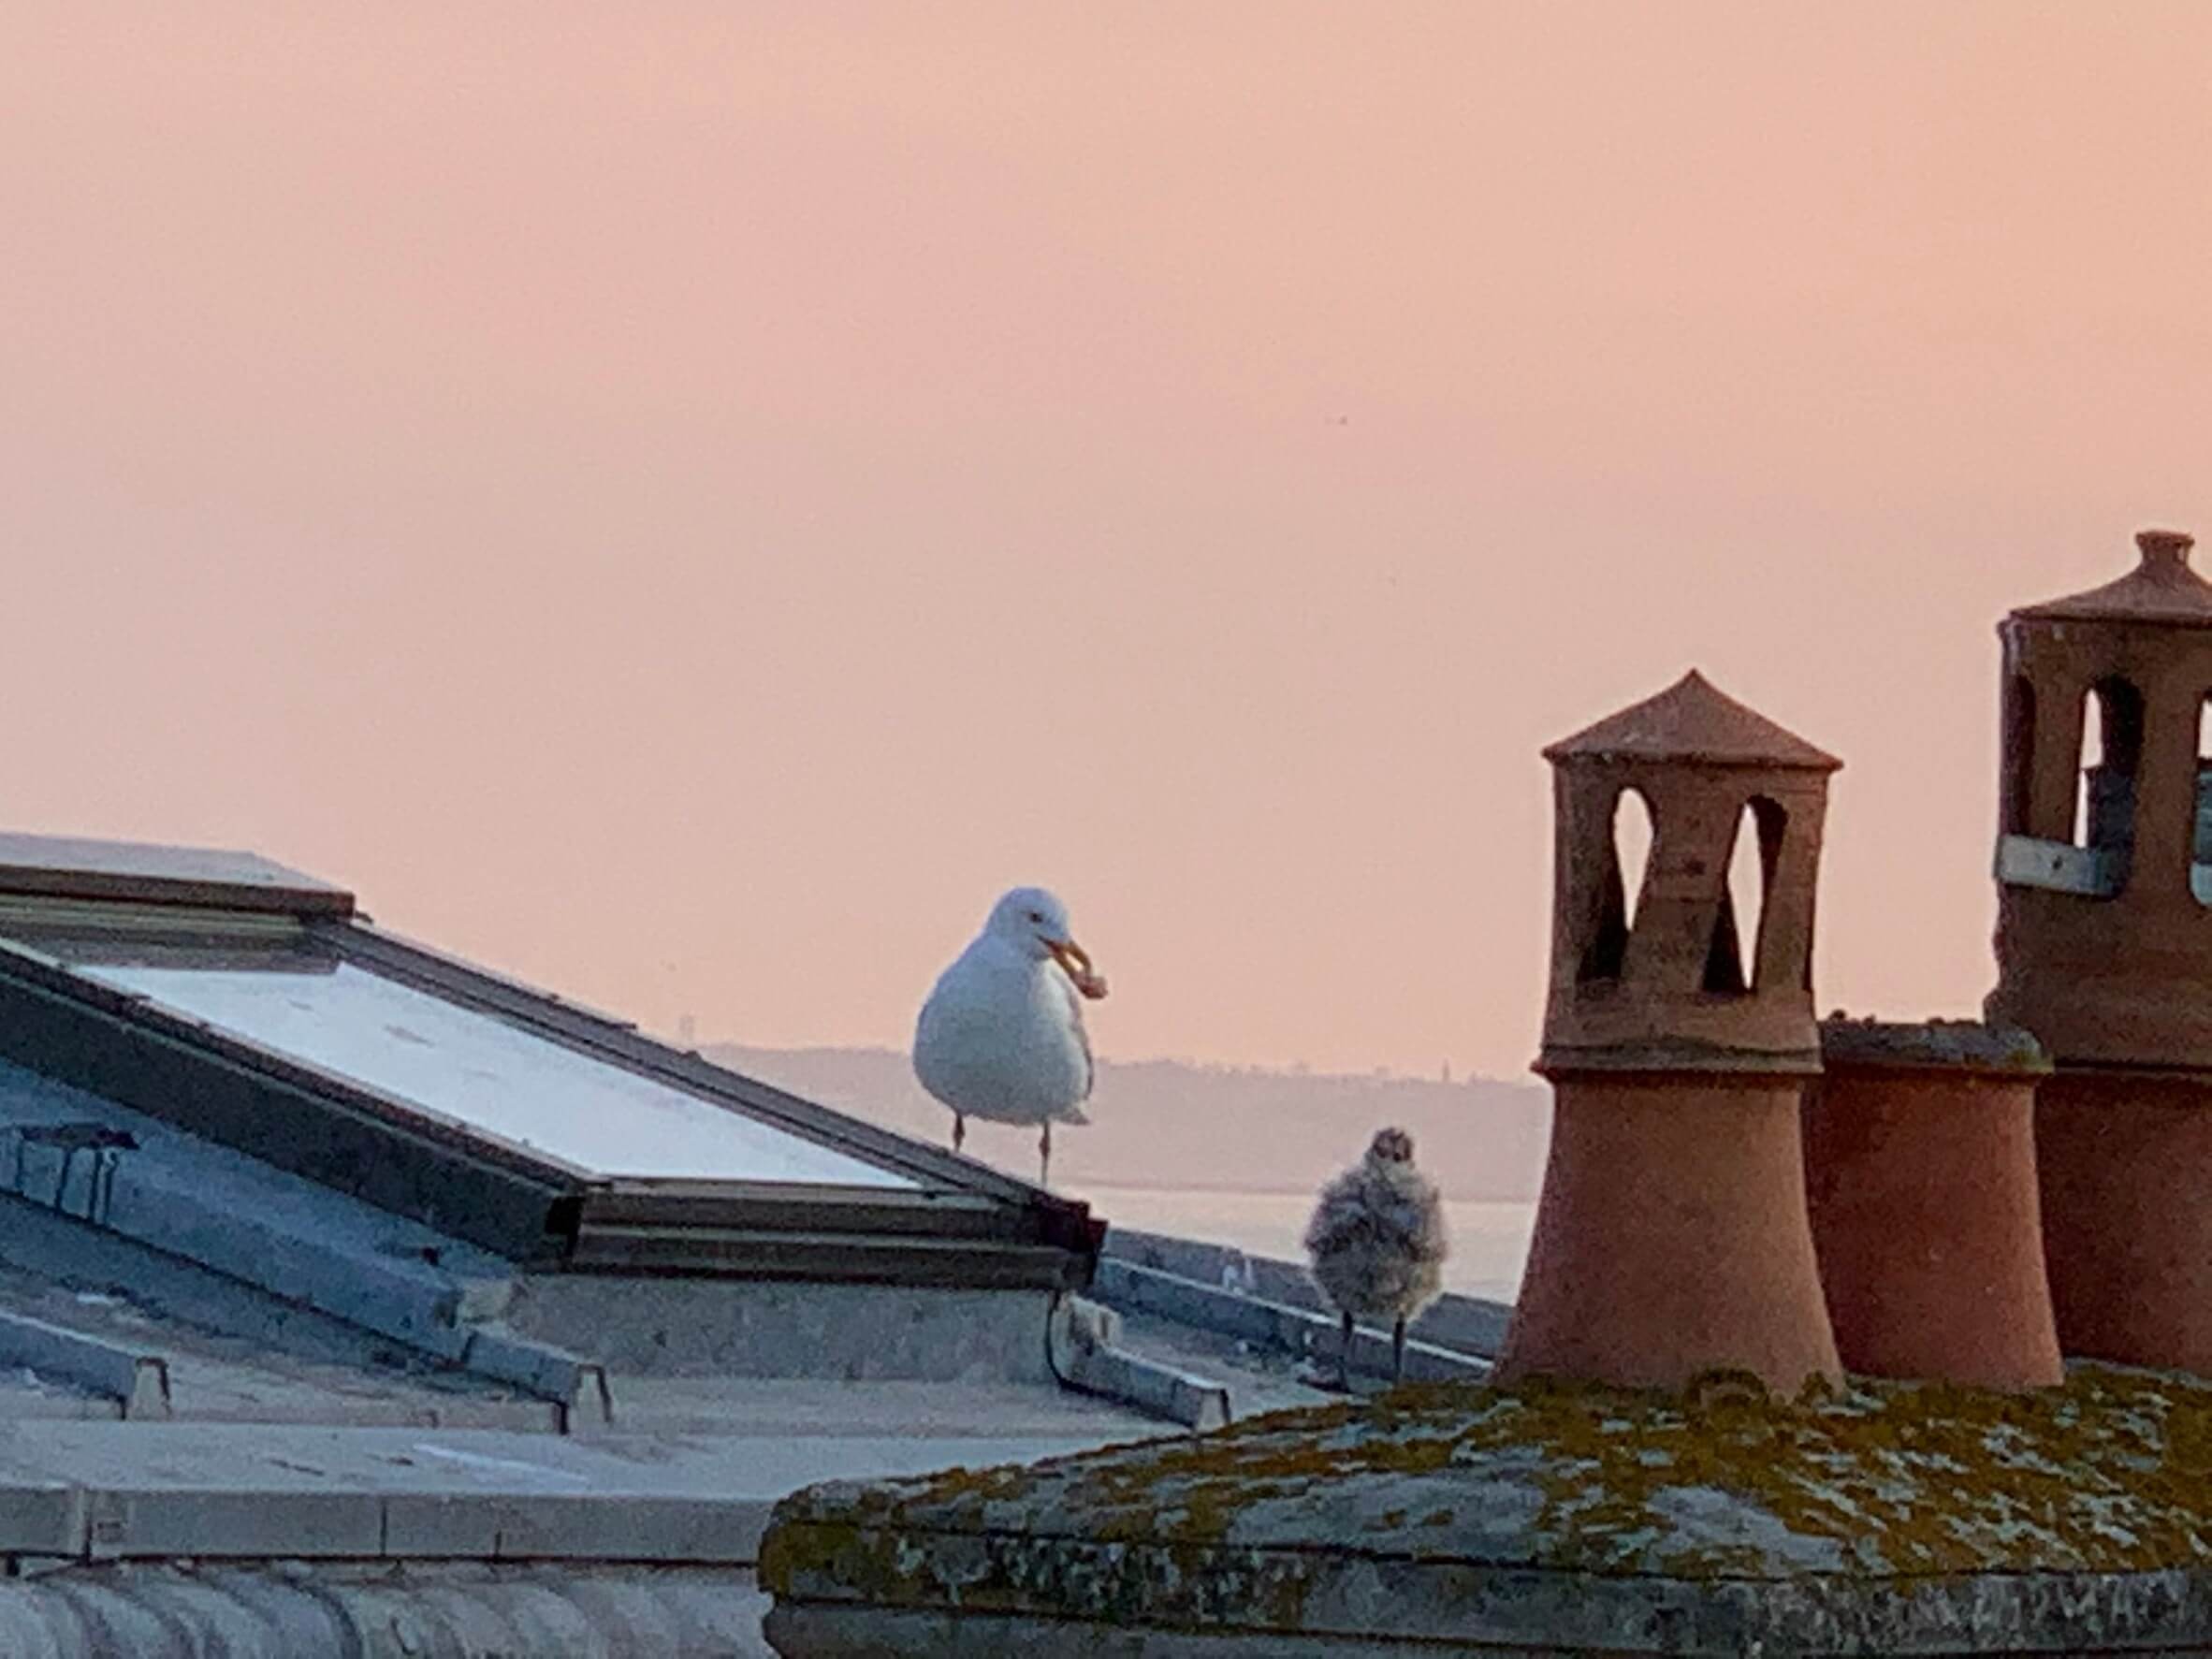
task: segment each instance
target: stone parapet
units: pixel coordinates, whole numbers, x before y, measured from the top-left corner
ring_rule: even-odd
[[[761,1580],[777,1599],[767,1636],[786,1658],[1085,1652],[1113,1655],[1441,1653],[1970,1654],[2212,1650],[2212,1501],[2202,1481],[2170,1477],[2212,1436],[2212,1390],[2182,1379],[2090,1371],[2039,1395],[1879,1384],[1784,1404],[1715,1377],[1681,1398],[1606,1390],[1405,1389],[1378,1402],[1257,1419],[1219,1434],[1011,1468],[808,1490],[779,1505],[761,1550]]]

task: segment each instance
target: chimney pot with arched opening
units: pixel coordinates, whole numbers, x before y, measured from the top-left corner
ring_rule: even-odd
[[[1556,833],[1554,944],[1541,1070],[1667,1068],[1816,1070],[1818,1041],[1809,982],[1815,885],[1828,777],[1841,763],[1726,695],[1694,670],[1667,690],[1545,749],[1555,769]],[[1617,828],[1626,803],[1648,812],[1651,837],[1637,893],[1627,892]],[[1755,873],[1755,894],[1745,903],[1730,891],[1731,860]]]
[[[2203,1201],[2212,1176],[2212,755],[2206,698],[2212,694],[2212,585],[2190,567],[2190,537],[2174,531],[2141,531],[2135,569],[2091,591],[2016,611],[2003,621],[2002,804],[1997,849],[1999,980],[1985,1004],[1989,1020],[2028,1029],[2048,1049],[2056,1070],[2035,1093],[2034,1129],[2042,1232],[2058,1335],[2068,1355],[2212,1374],[2212,1212]]]
[[[1551,977],[1539,1070],[1555,1087],[1553,1131],[1529,1260],[1497,1370],[1500,1380],[1543,1375],[1632,1386],[1681,1387],[1713,1368],[1748,1371],[1785,1392],[1840,1371],[1807,1217],[1799,1114],[1804,1080],[1821,1066],[1809,975],[1814,886],[1828,776],[1841,763],[1690,674],[1665,691],[1551,747],[1558,821]],[[1651,837],[1637,893],[1628,891],[1620,836],[1624,800],[1642,801]],[[1745,903],[1731,893],[1732,876],[1750,884]]]

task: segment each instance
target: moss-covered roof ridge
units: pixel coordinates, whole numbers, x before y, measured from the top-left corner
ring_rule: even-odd
[[[2007,1575],[2096,1577],[2180,1571],[2199,1582],[2212,1567],[2212,1386],[2178,1376],[2098,1368],[2078,1370],[2062,1388],[2016,1395],[1933,1385],[1866,1384],[1790,1403],[1721,1387],[1678,1396],[1570,1386],[1403,1389],[1376,1401],[1264,1417],[1204,1437],[1116,1448],[1042,1464],[802,1492],[780,1506],[762,1556],[763,1582],[780,1595],[805,1596],[833,1583],[875,1601],[1143,1621],[1297,1622],[1317,1585],[1356,1557],[1370,1574],[1407,1565],[1755,1587]]]

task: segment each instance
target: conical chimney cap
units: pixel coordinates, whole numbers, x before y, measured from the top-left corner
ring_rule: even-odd
[[[2185,532],[2146,529],[2135,537],[2141,559],[2136,569],[2115,581],[2076,595],[2016,610],[2013,616],[2025,619],[2132,622],[2187,627],[2212,627],[2212,586],[2189,565],[2193,538]]]
[[[1590,760],[1680,761],[1724,766],[1835,771],[1843,763],[1719,691],[1694,669],[1668,689],[1547,748],[1542,753],[1554,763]]]

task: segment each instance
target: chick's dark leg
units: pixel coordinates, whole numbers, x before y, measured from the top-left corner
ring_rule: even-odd
[[[1350,1388],[1349,1363],[1354,1334],[1354,1316],[1349,1310],[1343,1312],[1341,1321],[1339,1361],[1339,1382],[1347,1392]]]
[[[1394,1322],[1392,1340],[1392,1383],[1402,1381],[1406,1326],[1404,1318],[1401,1316]]]
[[[1041,1186],[1049,1186],[1049,1164],[1051,1149],[1051,1123],[1049,1119],[1043,1123],[1041,1139]]]
[[[961,1151],[965,1137],[965,1117],[961,1113],[955,1112],[952,1144],[955,1152]]]

